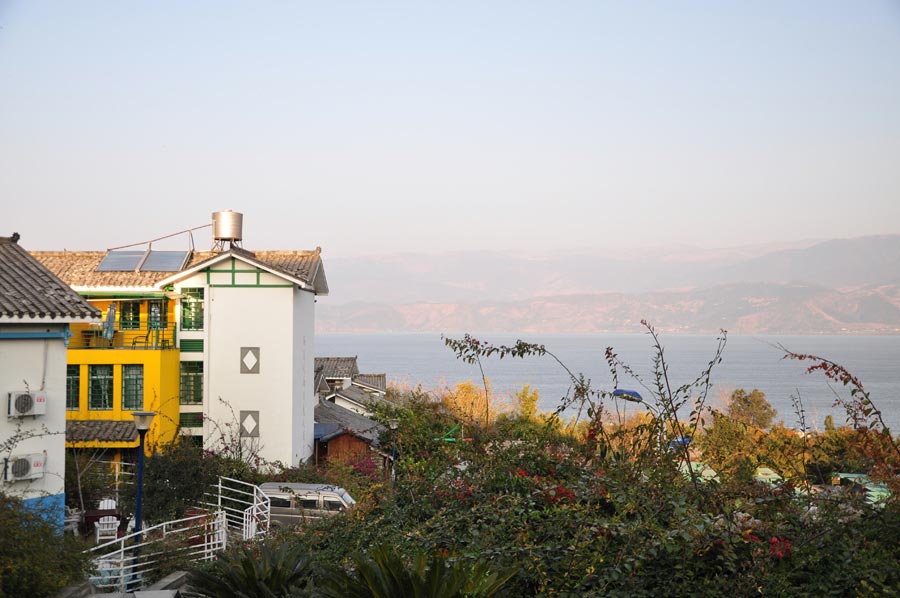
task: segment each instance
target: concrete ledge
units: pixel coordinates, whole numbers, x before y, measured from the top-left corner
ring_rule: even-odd
[[[180,589],[186,586],[188,577],[188,571],[177,571],[168,575],[146,589],[150,591],[155,590],[175,590]]]

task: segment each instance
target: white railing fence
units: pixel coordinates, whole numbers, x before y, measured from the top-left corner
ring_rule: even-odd
[[[123,591],[139,589],[158,575],[167,565],[174,566],[187,562],[213,560],[216,554],[226,548],[229,532],[245,541],[264,536],[269,531],[270,515],[270,499],[254,484],[221,476],[210,492],[205,493],[204,512],[177,520],[162,523],[97,546],[89,550],[98,571],[90,580],[98,589]]]
[[[242,540],[249,540],[264,535],[268,532],[270,519],[270,500],[257,485],[231,478],[220,477],[217,484],[205,495],[207,499],[204,506],[224,511],[229,530],[240,535]]]
[[[175,566],[186,562],[212,560],[217,553],[225,549],[227,544],[227,525],[225,513],[221,512],[203,513],[149,527],[140,532],[127,535],[110,542],[99,545],[88,551],[93,557],[97,572],[91,577],[91,583],[99,589],[123,591],[139,589],[152,579],[165,564]]]

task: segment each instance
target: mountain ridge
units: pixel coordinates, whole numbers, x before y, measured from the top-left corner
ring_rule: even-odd
[[[457,253],[452,256],[432,256],[431,266],[422,256],[406,255],[400,263],[389,260],[376,269],[364,261],[354,267],[366,274],[347,279],[348,272],[328,273],[334,295],[346,287],[345,301],[318,303],[317,332],[452,332],[475,330],[490,332],[635,332],[644,318],[671,332],[704,333],[725,329],[737,333],[848,334],[900,334],[900,235],[884,235],[851,239],[836,239],[739,258],[730,255],[700,262],[682,259],[666,260],[665,252],[628,260],[592,262],[590,256],[538,259],[525,257]]]

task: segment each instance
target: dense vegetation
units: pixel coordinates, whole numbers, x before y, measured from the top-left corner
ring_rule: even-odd
[[[87,556],[83,552],[85,547],[82,542],[71,536],[61,534],[57,524],[52,522],[52,515],[34,507],[25,508],[21,500],[0,492],[0,598],[15,598],[27,596],[45,596],[68,584],[81,581],[89,565]]]
[[[194,578],[196,595],[297,596],[684,596],[831,596],[900,594],[900,513],[898,478],[900,451],[862,383],[838,365],[813,356],[785,354],[805,362],[847,391],[838,398],[848,415],[844,426],[827,420],[823,432],[810,432],[800,400],[795,398],[795,428],[774,422],[776,414],[760,390],[737,390],[726,407],[717,411],[707,405],[714,369],[724,353],[724,334],[706,369],[690,384],[671,388],[664,350],[652,328],[647,328],[657,346],[651,379],[641,380],[610,348],[606,353],[615,388],[599,390],[561,364],[573,387],[556,414],[539,413],[537,392],[524,387],[505,410],[491,397],[489,384],[464,383],[441,397],[415,390],[391,392],[374,417],[384,422],[398,420],[397,432],[386,431],[381,446],[398,448],[394,479],[367,463],[287,468],[274,464],[251,467],[228,450],[206,451],[185,445],[168,447],[147,461],[145,507],[150,519],[174,518],[196,503],[217,474],[249,480],[326,481],[347,488],[359,503],[353,511],[295,528],[281,529],[264,541],[237,546],[211,566],[200,567]],[[521,342],[509,347],[495,346],[468,337],[446,341],[459,357],[480,366],[483,359],[502,357],[556,358],[543,347]],[[887,499],[873,504],[862,486],[832,486],[834,472],[863,473],[893,491]],[[776,471],[786,482],[757,481],[759,466]],[[565,406],[580,412],[581,419],[566,421],[559,416]]]
[[[705,405],[712,370],[720,358],[725,338],[708,369],[686,387],[670,389],[664,354],[659,345],[653,380],[641,382],[641,394],[597,391],[573,374],[573,396],[588,418],[578,425],[532,411],[533,392],[520,393],[523,409],[513,413],[490,414],[487,398],[461,386],[465,395],[436,398],[417,392],[402,393],[379,417],[400,419],[396,441],[400,449],[396,486],[374,478],[366,498],[354,512],[282,533],[270,542],[286,544],[311,557],[313,566],[329,571],[342,564],[350,580],[361,575],[360,563],[351,556],[387,545],[398,562],[413,568],[423,554],[437,557],[454,566],[485,566],[510,577],[496,595],[617,596],[701,595],[776,596],[896,595],[900,590],[900,509],[893,498],[878,506],[865,503],[863,495],[811,483],[830,483],[832,470],[864,472],[896,489],[897,445],[879,423],[880,416],[859,381],[831,362],[798,355],[849,389],[850,424],[816,434],[770,425],[773,414],[761,392],[739,392],[726,412],[714,412]],[[461,358],[476,361],[489,356],[549,355],[543,347],[520,343],[513,347],[495,347],[467,338],[452,345]],[[754,470],[760,465],[772,468],[791,481],[776,486],[754,480]],[[606,355],[615,376],[634,374],[611,350]],[[640,414],[622,418],[622,401],[638,406]],[[704,463],[719,472],[716,480],[703,477]],[[802,405],[797,402],[797,415],[804,429]]]

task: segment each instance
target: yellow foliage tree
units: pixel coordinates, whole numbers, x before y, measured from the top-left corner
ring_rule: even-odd
[[[519,415],[528,419],[535,419],[537,412],[537,406],[539,398],[539,393],[537,389],[532,389],[531,386],[526,384],[518,391],[514,395],[515,402],[518,408]]]
[[[479,421],[486,424],[493,420],[493,416],[491,412],[489,399],[490,381],[485,378],[485,383],[488,393],[486,393],[484,388],[475,385],[471,380],[457,383],[454,390],[446,394],[443,398],[444,405],[458,418],[469,423]]]

